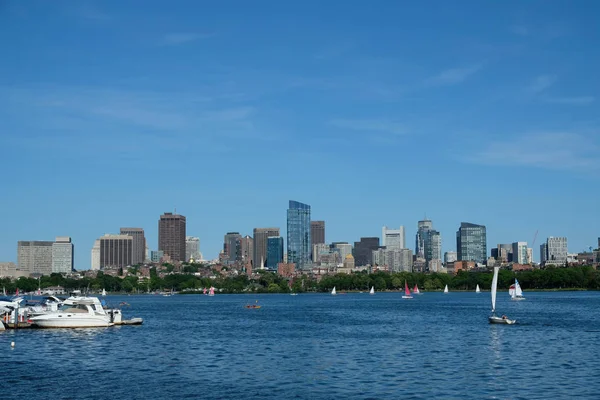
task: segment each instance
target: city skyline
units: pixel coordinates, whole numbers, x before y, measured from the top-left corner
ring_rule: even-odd
[[[593,2],[436,2],[434,7],[385,0],[380,7],[308,1],[300,8],[286,2],[208,4],[145,2],[143,9],[128,2],[6,2],[0,9],[7,38],[0,70],[0,147],[7,149],[0,159],[3,174],[0,206],[7,211],[0,232],[0,261],[16,261],[17,241],[51,241],[59,235],[72,237],[76,269],[89,268],[93,240],[124,227],[142,227],[150,250],[158,250],[157,215],[175,209],[187,217],[186,234],[199,237],[204,258],[215,259],[227,231],[250,236],[255,227],[278,227],[286,239],[286,202],[296,198],[311,205],[311,219],[326,221],[326,240],[354,243],[362,237],[380,237],[382,226],[405,227],[407,247],[415,236],[417,221],[429,217],[442,238],[442,253],[455,250],[455,233],[462,221],[486,225],[488,250],[500,243],[528,242],[538,260],[541,237],[568,237],[569,251],[582,251],[595,246],[599,226],[600,126],[598,119],[600,89],[597,20],[600,4]]]

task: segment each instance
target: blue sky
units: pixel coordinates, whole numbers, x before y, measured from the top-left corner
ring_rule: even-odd
[[[427,215],[442,234],[444,251],[455,250],[455,233],[461,221],[484,224],[488,227],[488,248],[504,242],[531,241],[538,230],[533,257],[539,261],[539,244],[548,236],[568,236],[570,252],[581,251],[595,245],[600,234],[600,109],[599,3],[592,1],[426,1],[422,2],[306,1],[176,1],[1,1],[0,5],[0,168],[2,172],[0,204],[4,212],[0,232],[0,261],[16,261],[17,240],[53,240],[54,236],[71,235],[75,244],[77,269],[88,269],[93,240],[105,233],[117,233],[121,226],[144,227],[150,248],[156,249],[159,214],[175,209],[187,217],[188,235],[199,236],[205,258],[217,257],[226,231],[251,234],[254,227],[279,226],[285,237],[286,211],[290,198],[312,205],[312,218],[326,220],[326,241],[357,241],[362,236],[380,236],[382,226],[406,226],[408,247],[413,247],[417,221]]]

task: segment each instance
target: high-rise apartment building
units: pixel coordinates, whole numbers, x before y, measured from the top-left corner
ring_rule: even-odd
[[[547,243],[542,243],[540,246],[540,264],[545,264],[547,260]]]
[[[191,236],[186,236],[186,261],[190,261],[192,258],[195,262],[201,260],[202,256],[200,250],[200,238]]]
[[[241,242],[242,236],[237,232],[228,232],[224,237],[224,244],[223,248],[226,262],[230,264],[237,262],[242,260],[241,246]]]
[[[425,238],[424,233],[428,231],[433,229],[431,220],[426,219],[424,220],[418,221],[418,228],[416,236],[415,251],[415,255],[419,258],[425,258]]]
[[[244,264],[248,263],[253,261],[254,241],[252,237],[248,235],[247,235],[243,237],[242,238],[240,242],[242,259],[242,260]]]
[[[106,234],[99,239],[100,245],[100,268],[121,268],[132,265],[133,249],[133,237],[126,235],[116,235]]]
[[[185,261],[186,249],[186,216],[166,212],[159,218],[158,249],[164,252],[164,254],[168,255],[173,262]]]
[[[565,264],[567,260],[567,254],[568,250],[566,237],[548,237],[546,243],[547,248],[546,249],[547,253],[546,258],[546,264]]]
[[[123,227],[119,229],[121,235],[127,235],[132,237],[133,241],[133,246],[132,265],[136,265],[143,264],[145,259],[146,241],[143,228],[139,228]]]
[[[31,274],[50,275],[52,272],[52,247],[55,242],[49,241],[18,241],[17,258],[17,262],[19,270],[28,272]]]
[[[353,255],[355,262],[355,266],[361,266],[372,265],[372,251],[380,249],[379,241],[379,237],[362,237],[359,242],[354,242]]]
[[[52,273],[71,273],[74,268],[74,247],[70,237],[56,237],[55,241],[52,246]]]
[[[296,269],[300,270],[309,268],[311,264],[311,228],[310,224],[311,210],[310,205],[305,204],[297,201],[290,200],[287,212],[287,249],[288,263],[292,263],[296,264]]]
[[[91,270],[100,270],[100,239],[96,240],[95,241],[91,251]]]
[[[259,269],[264,267],[266,262],[267,252],[268,237],[275,237],[280,236],[280,232],[279,228],[254,228],[253,233],[253,269]]]
[[[458,258],[459,261],[474,261],[481,264],[485,264],[487,260],[487,243],[486,226],[463,222],[456,234]]]
[[[372,261],[374,265],[383,266],[387,266],[388,271],[395,272],[412,272],[412,251],[409,249],[394,249],[380,248],[372,251]]]
[[[267,242],[267,251],[266,268],[272,271],[276,271],[279,263],[283,262],[284,244],[283,237],[278,236],[276,237],[268,237]]]
[[[325,221],[310,221],[311,246],[311,247],[316,244],[320,244],[325,243]]]
[[[513,242],[512,245],[512,262],[519,264],[525,264],[529,263],[529,259],[527,249],[527,242]]]
[[[398,229],[388,229],[387,225],[382,227],[382,246],[386,247],[386,249],[393,250],[397,250],[405,248],[405,230],[403,225]]]

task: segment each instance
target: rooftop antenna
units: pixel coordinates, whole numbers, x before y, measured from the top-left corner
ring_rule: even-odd
[[[176,216],[176,205],[174,208],[174,213]]]

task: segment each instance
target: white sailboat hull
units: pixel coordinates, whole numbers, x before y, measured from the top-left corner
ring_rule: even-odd
[[[494,324],[508,324],[508,325],[517,323],[516,322],[516,320],[511,320],[511,319],[494,316],[490,316],[489,319],[489,323]]]
[[[402,298],[405,299],[413,299],[413,296],[411,296],[403,295]]]
[[[525,297],[519,296],[514,296],[510,299],[516,301],[525,300]]]

